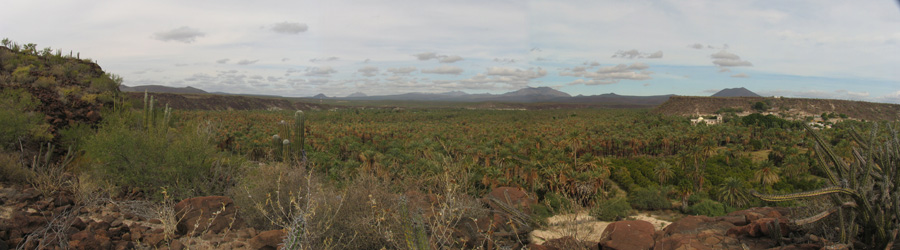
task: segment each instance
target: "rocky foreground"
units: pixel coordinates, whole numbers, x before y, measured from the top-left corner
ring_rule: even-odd
[[[187,199],[169,207],[142,201],[106,201],[87,206],[78,205],[70,194],[43,195],[32,187],[0,183],[0,249],[136,249],[278,249],[286,233],[282,230],[260,231],[243,225],[232,200],[224,196],[201,197]],[[570,236],[548,240],[540,245],[528,242],[528,233],[533,229],[523,214],[530,212],[526,208],[535,202],[528,193],[516,188],[496,188],[480,200],[491,212],[480,218],[461,220],[453,229],[453,236],[462,243],[462,248],[505,249],[840,249],[846,247],[828,242],[822,238],[795,231],[789,226],[788,210],[779,208],[755,208],[734,212],[722,217],[689,216],[674,222],[661,230],[656,230],[651,223],[639,220],[614,221],[603,231],[599,242],[583,241]],[[429,195],[406,193],[410,200],[422,206],[428,206],[431,200]]]

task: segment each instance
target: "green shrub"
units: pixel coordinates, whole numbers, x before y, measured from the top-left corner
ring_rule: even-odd
[[[718,202],[713,201],[708,199],[704,199],[688,208],[688,212],[695,215],[716,216],[722,216],[727,214],[728,210],[726,206]]]
[[[628,195],[628,201],[633,208],[641,210],[655,210],[666,209],[671,208],[671,204],[665,196],[659,189],[654,187],[655,188],[638,188],[631,191]]]
[[[0,181],[10,181],[10,182],[23,184],[27,182],[31,176],[31,172],[26,169],[20,161],[16,154],[9,153],[0,153]]]
[[[591,210],[590,215],[593,216],[599,220],[606,221],[615,221],[613,220],[624,218],[630,215],[631,211],[631,207],[625,199],[621,198],[615,198],[610,200],[602,201],[598,202],[595,208]]]
[[[49,140],[53,136],[49,133],[48,124],[44,123],[42,114],[29,111],[38,105],[39,101],[35,99],[27,92],[23,89],[4,89],[0,94],[0,127],[0,148],[9,148],[20,140],[29,137],[40,140]]]
[[[239,159],[226,157],[218,152],[210,140],[209,131],[199,124],[186,124],[178,129],[163,126],[145,131],[136,112],[122,111],[107,116],[97,133],[84,142],[85,155],[94,161],[90,169],[97,178],[108,180],[113,184],[125,188],[136,188],[159,199],[160,188],[166,188],[169,194],[177,200],[198,195],[222,194],[236,165],[242,164]]]

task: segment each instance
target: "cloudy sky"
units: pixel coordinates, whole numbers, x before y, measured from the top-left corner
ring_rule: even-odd
[[[459,90],[471,93],[502,93],[526,87],[549,86],[574,95],[592,95],[612,92],[623,95],[709,95],[723,88],[744,87],[763,95],[848,99],[900,103],[900,7],[895,0],[704,1],[682,0],[628,1],[378,1],[57,1],[7,0],[0,9],[0,36],[19,42],[75,51],[98,62],[106,71],[124,76],[126,85],[192,86],[209,91],[307,97],[320,93],[330,96],[345,96],[355,92],[376,95],[415,92],[443,92]]]

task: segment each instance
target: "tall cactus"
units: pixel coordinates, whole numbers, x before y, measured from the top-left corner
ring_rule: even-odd
[[[827,178],[828,186],[817,190],[781,195],[761,194],[751,190],[752,195],[766,201],[783,201],[822,196],[829,196],[834,205],[821,213],[808,218],[794,220],[792,224],[799,225],[814,222],[837,212],[839,216],[841,242],[848,243],[854,238],[874,249],[882,249],[893,246],[900,229],[900,142],[897,131],[888,125],[887,131],[880,131],[875,123],[868,138],[864,138],[853,130],[851,134],[858,146],[852,149],[852,162],[848,163],[834,152],[830,145],[820,135],[807,125],[807,129],[816,141],[815,149],[820,170]],[[883,142],[876,142],[879,131],[887,134]]]
[[[300,142],[295,146],[297,155],[302,159],[306,159],[306,153],[304,148],[305,144],[305,119],[303,111],[299,110],[294,113],[294,131],[295,143]]]

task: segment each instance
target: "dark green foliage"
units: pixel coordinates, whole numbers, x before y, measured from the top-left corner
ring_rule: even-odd
[[[769,106],[767,103],[763,102],[759,101],[761,102],[757,102],[752,105],[752,109],[759,112],[763,112],[771,108]]]
[[[704,199],[692,205],[688,209],[688,213],[695,215],[703,215],[712,217],[717,216],[721,216],[726,215],[728,211],[727,207],[723,204],[708,199]]]
[[[671,208],[671,203],[659,189],[655,187],[648,187],[646,188],[639,188],[635,189],[628,193],[628,201],[633,208],[641,210],[656,210],[667,209]]]
[[[756,113],[741,118],[742,123],[746,125],[750,125],[759,126],[767,128],[800,128],[802,125],[796,122],[789,121],[775,116],[770,114],[768,115],[763,115]]]
[[[606,221],[614,221],[618,219],[623,219],[631,214],[631,207],[628,202],[624,199],[620,198],[615,198],[609,200],[601,201],[597,202],[596,206],[591,212],[591,216],[593,216],[599,220]]]

